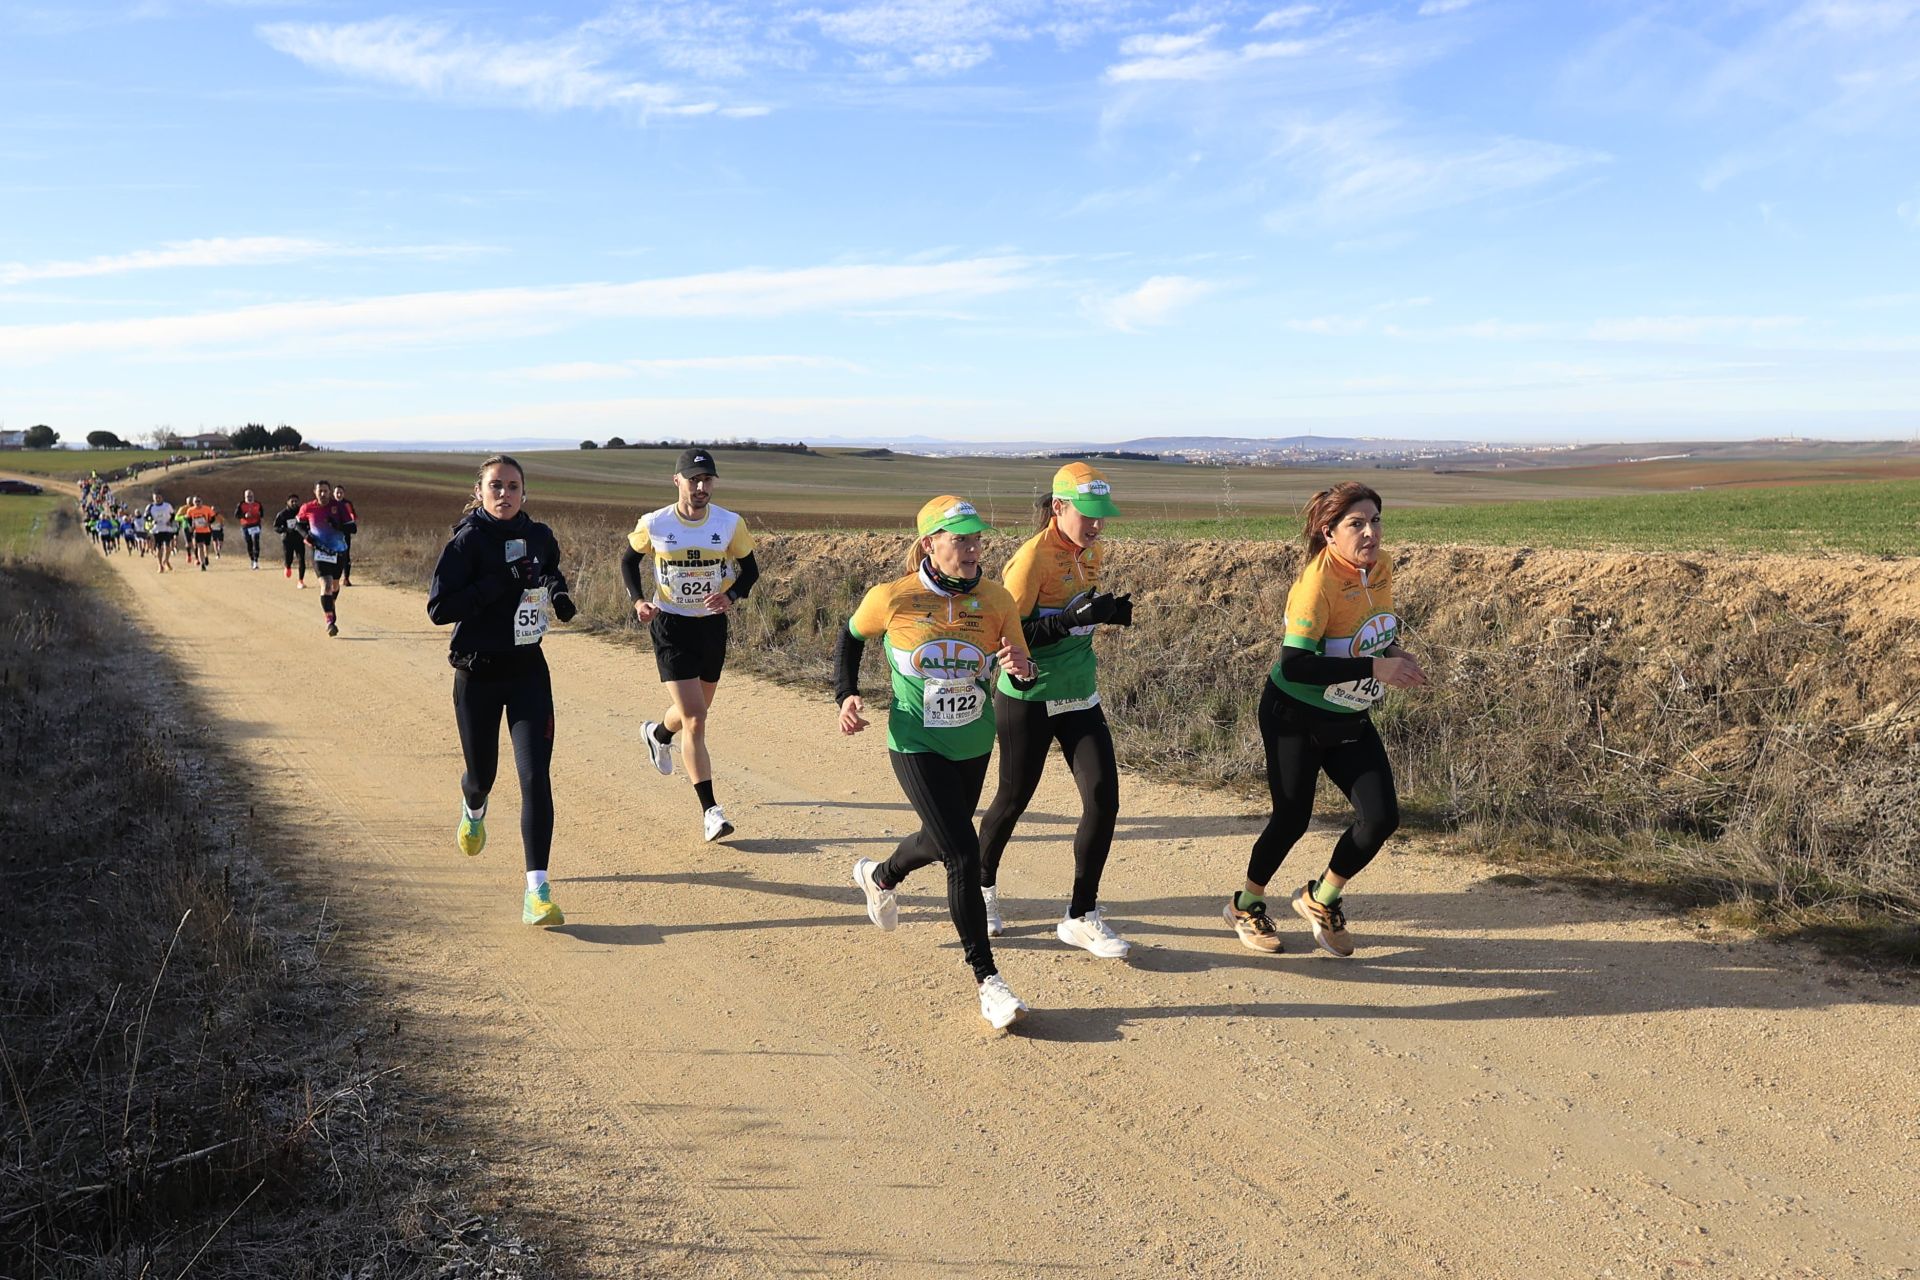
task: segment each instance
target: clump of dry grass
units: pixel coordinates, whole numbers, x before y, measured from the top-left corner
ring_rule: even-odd
[[[1876,624],[1845,572],[1756,558],[1700,564],[1672,557],[1446,548],[1403,549],[1396,557],[1397,596],[1410,638],[1434,680],[1416,696],[1393,695],[1376,713],[1411,817],[1464,833],[1473,847],[1534,868],[1622,877],[1775,932],[1837,935],[1920,960],[1920,701],[1908,687],[1905,627]],[[1135,594],[1137,626],[1099,632],[1102,688],[1122,764],[1174,780],[1262,793],[1265,774],[1255,715],[1260,684],[1276,654],[1286,594],[1302,558],[1295,544],[1136,538],[1111,545],[1109,583]],[[763,538],[761,584],[735,621],[730,647],[735,667],[825,690],[836,636],[866,587],[899,575],[904,536],[805,532]],[[556,520],[587,626],[638,637],[616,569],[625,528]],[[443,532],[392,556],[396,580],[423,587]],[[987,544],[990,573],[1021,541],[1004,534]]]
[[[324,904],[298,905],[265,875],[248,848],[254,830],[221,781],[238,773],[196,728],[193,710],[150,655],[128,653],[124,626],[71,575],[92,560],[76,538],[50,543],[49,564],[0,564],[0,721],[9,727],[0,741],[0,869],[13,926],[0,935],[0,1275],[62,1277],[206,1274],[257,1277],[427,1276],[454,1262],[473,1275],[534,1275],[538,1255],[526,1249],[511,1267],[488,1270],[503,1234],[491,1227],[461,1236],[449,1223],[472,1220],[449,1185],[455,1164],[416,1136],[431,1122],[393,1076],[400,1026],[327,952],[336,931]]]

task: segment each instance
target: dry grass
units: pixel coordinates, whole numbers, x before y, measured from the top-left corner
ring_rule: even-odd
[[[0,866],[13,925],[0,940],[0,1271],[8,1277],[182,1276],[325,1277],[500,1276],[535,1274],[535,1257],[463,1207],[456,1162],[423,1138],[440,1121],[394,1074],[407,1059],[399,1021],[329,953],[337,930],[324,903],[299,904],[266,875],[250,849],[265,834],[223,780],[241,774],[196,727],[194,710],[155,658],[128,650],[125,626],[87,584],[103,572],[96,555],[69,533],[38,563],[0,563],[0,718],[9,728],[0,742],[0,827],[8,833]]]

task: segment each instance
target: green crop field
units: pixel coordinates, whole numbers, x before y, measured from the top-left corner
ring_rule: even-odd
[[[46,450],[9,450],[0,454],[0,471],[78,481],[96,471],[104,476],[130,466],[150,466],[181,452],[136,449],[77,450],[50,449]]]
[[[1920,555],[1920,480],[1719,489],[1603,498],[1444,506],[1398,506],[1386,489],[1385,538],[1391,543],[1613,549],[1792,553],[1826,551],[1905,556]],[[1155,535],[1241,539],[1291,539],[1301,535],[1297,521],[1264,519],[1169,522],[1147,531]]]
[[[54,511],[69,499],[53,494],[32,495],[0,494],[0,555],[19,555],[28,551],[40,536]]]

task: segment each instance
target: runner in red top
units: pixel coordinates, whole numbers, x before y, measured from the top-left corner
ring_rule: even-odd
[[[336,608],[341,574],[340,559],[346,549],[344,534],[333,524],[332,488],[326,481],[316,482],[313,500],[301,505],[294,521],[307,544],[312,547],[315,570],[321,581],[322,592],[320,600],[326,621],[326,631],[329,636],[338,636]]]
[[[241,522],[245,545],[253,570],[258,570],[262,529],[263,509],[251,488],[244,491],[243,499],[236,507],[233,514]]]

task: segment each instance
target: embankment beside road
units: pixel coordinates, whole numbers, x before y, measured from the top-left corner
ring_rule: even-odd
[[[1909,644],[1920,617],[1920,558],[1693,556],[1466,547],[1414,547],[1395,550],[1396,599],[1433,684],[1414,696],[1393,695],[1378,712],[1411,814],[1458,831],[1478,852],[1534,872],[1627,879],[1737,923],[1920,959],[1920,707]],[[1137,626],[1101,632],[1102,686],[1122,763],[1157,776],[1258,792],[1263,772],[1255,715],[1259,685],[1274,657],[1286,593],[1301,561],[1298,545],[1265,542],[1129,539],[1111,546],[1110,585],[1135,594]],[[887,535],[813,533],[767,536],[759,553],[763,581],[737,620],[731,647],[741,669],[826,689],[834,638],[866,586],[901,573],[906,539]],[[625,532],[599,521],[555,521],[586,626],[638,638],[616,567]],[[355,545],[362,571],[424,590],[445,529],[372,527]],[[985,560],[993,573],[1020,539],[991,538]]]
[[[325,900],[302,900],[270,872],[258,852],[300,831],[295,815],[267,813],[241,782],[245,769],[208,729],[195,695],[114,610],[101,566],[67,510],[36,561],[0,561],[0,831],[8,926],[0,932],[0,1273],[27,1278],[197,1274],[258,1277],[537,1276],[537,1252],[470,1207],[481,1188],[466,1152],[485,1143],[448,1132],[453,1109],[433,1098],[401,1022],[390,1015],[380,990],[331,948],[339,927]]]

